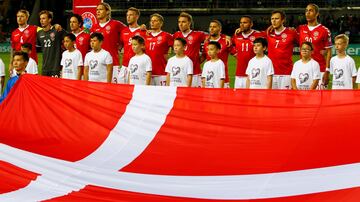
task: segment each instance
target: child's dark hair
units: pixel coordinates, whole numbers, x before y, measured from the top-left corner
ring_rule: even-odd
[[[310,47],[312,52],[314,49],[313,44],[311,42],[305,41],[301,44],[300,48],[301,47],[304,45],[306,45]]]
[[[25,43],[21,45],[22,48],[26,48],[30,50],[32,50],[32,44],[30,43]]]
[[[144,38],[138,35],[137,35],[133,37],[132,36],[132,40],[136,40],[139,44],[144,45],[145,43],[145,42]]]
[[[215,41],[211,41],[207,44],[210,45],[214,45],[217,49],[218,50],[222,49],[221,48],[221,46],[219,42]]]
[[[95,32],[90,35],[90,39],[95,38],[96,37],[99,41],[103,41],[104,39],[103,35],[102,34],[98,32]]]
[[[177,38],[173,41],[180,41],[184,47],[185,46],[186,46],[187,43],[185,39],[180,37]]]
[[[76,41],[76,36],[72,33],[67,33],[66,35],[65,33],[64,39],[66,37],[70,39],[72,42]]]
[[[13,58],[16,56],[22,56],[23,60],[27,62],[29,61],[29,57],[28,53],[22,51],[18,51],[13,54]]]
[[[266,39],[262,37],[258,37],[260,38],[256,38],[253,42],[253,44],[258,43],[262,44],[263,47],[267,47],[268,44]]]

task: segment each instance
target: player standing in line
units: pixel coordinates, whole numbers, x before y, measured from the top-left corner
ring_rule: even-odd
[[[5,74],[6,76],[5,71],[5,65],[2,59],[0,57],[0,93],[1,93],[5,83]]]
[[[332,81],[332,89],[353,89],[355,85],[356,75],[357,77],[357,72],[355,64],[355,61],[351,57],[346,54],[346,49],[348,45],[349,41],[349,37],[344,34],[341,34],[335,37],[335,46],[337,53],[337,55],[331,58],[330,63],[330,73],[333,74]]]
[[[272,87],[272,77],[274,73],[272,62],[265,54],[265,52],[267,48],[267,42],[265,38],[258,38],[253,41],[253,50],[256,56],[249,60],[248,66],[246,70],[246,73],[248,76],[246,83],[246,88],[257,89],[271,89]]]
[[[298,44],[298,35],[296,30],[284,26],[286,18],[285,12],[278,10],[274,10],[271,15],[271,31],[267,32],[268,48],[268,56],[271,60],[273,64],[274,68],[273,85],[272,89],[291,89],[291,80],[290,75],[292,71],[293,65],[292,58],[294,45]]]
[[[228,57],[231,52],[231,47],[227,46],[227,36],[223,34],[221,34],[222,28],[222,27],[221,23],[217,20],[213,20],[210,22],[209,29],[209,36],[207,40],[205,40],[204,45],[202,57],[202,61],[207,60],[207,61],[211,60],[211,58],[208,54],[208,44],[213,41],[217,42],[219,43],[221,47],[217,56],[221,59],[225,66],[225,83],[224,85],[227,89],[229,86],[228,65]]]
[[[319,7],[315,4],[311,4],[313,3],[307,5],[305,12],[307,23],[306,25],[300,25],[297,29],[299,36],[299,44],[301,44],[305,41],[312,42],[314,49],[312,54],[312,58],[318,62],[320,66],[320,70],[322,75],[322,80],[320,80],[318,89],[326,89],[328,84],[329,78],[329,68],[331,56],[331,49],[332,45],[331,38],[331,34],[329,30],[324,26],[318,22],[319,15],[320,15],[319,11]]]
[[[311,58],[312,53],[314,49],[312,43],[306,41],[301,44],[300,51],[301,55],[301,59],[294,63],[293,71],[292,71],[291,75],[292,89],[297,90],[299,89],[304,90],[313,90],[317,88],[319,81],[321,77],[320,71],[320,67],[318,62]]]
[[[146,37],[146,42],[145,40],[146,48],[146,53],[151,59],[153,65],[152,70],[152,84],[156,86],[166,86],[166,74],[165,69],[167,61],[169,49],[173,46],[173,37],[169,33],[162,31],[162,27],[164,22],[164,18],[160,14],[156,13],[150,16],[150,25],[151,31]]]
[[[135,55],[130,59],[128,69],[129,67],[129,76],[128,80],[129,84],[142,85],[150,85],[151,79],[152,67],[152,63],[150,57],[146,54],[144,53],[145,49],[145,39],[140,36],[135,36],[133,37],[132,38],[132,48]]]
[[[76,38],[74,34],[70,33],[69,33],[65,35],[64,40],[64,46],[67,50],[63,52],[62,57],[61,64],[63,68],[62,69],[62,78],[68,79],[79,80],[80,80],[82,75],[83,59],[81,52],[77,49],[75,48]]]
[[[207,45],[207,56],[211,58],[204,64],[202,72],[202,87],[207,88],[223,88],[224,86],[225,74],[225,65],[224,63],[218,56],[222,48],[219,42],[215,41],[209,41]]]
[[[44,10],[39,13],[40,19],[40,23],[43,29],[37,32],[37,44],[42,47],[43,54],[42,73],[45,76],[60,77],[61,69],[60,60],[61,62],[62,47],[62,43],[63,37],[65,34],[65,30],[57,31],[51,23],[53,19],[53,13],[50,11]]]
[[[83,21],[82,17],[78,14],[73,14],[70,16],[70,20],[69,22],[71,33],[75,35],[76,39],[76,43],[74,44],[75,48],[81,52],[83,59],[84,59],[86,54],[91,50],[90,45],[90,34],[86,33],[83,29]]]
[[[103,2],[97,5],[96,12],[97,23],[92,26],[91,32],[98,32],[102,34],[104,38],[101,48],[107,51],[111,54],[114,67],[112,75],[113,75],[112,82],[114,83],[118,83],[118,75],[120,71],[119,53],[120,45],[120,33],[127,27],[122,22],[115,20],[111,19],[111,6],[107,3]]]
[[[112,78],[113,68],[113,63],[111,55],[109,52],[102,48],[102,44],[104,39],[103,35],[101,33],[95,32],[90,35],[90,43],[92,50],[92,51],[88,53],[85,57],[84,66],[84,80],[94,81],[101,82],[106,82],[111,83],[113,76]]]
[[[234,88],[246,88],[247,77],[246,72],[250,59],[255,56],[253,49],[253,43],[255,39],[261,37],[265,37],[266,34],[252,29],[253,25],[253,21],[251,16],[242,16],[240,19],[240,27],[237,31],[232,38],[232,43],[234,47],[233,54],[236,54],[237,64],[236,70],[236,74]]]
[[[128,26],[123,29],[120,40],[123,45],[123,52],[122,66],[119,73],[118,78],[118,82],[121,83],[128,83],[127,78],[128,80],[128,66],[130,58],[134,56],[135,54],[132,49],[132,42],[131,38],[134,36],[139,35],[143,37],[144,39],[146,36],[146,30],[141,29],[141,28],[138,24],[138,20],[140,16],[140,10],[136,8],[132,7],[131,7],[127,9],[126,17]]]
[[[168,61],[165,71],[167,72],[166,85],[169,86],[185,86],[190,87],[192,86],[193,64],[190,58],[185,54],[186,44],[186,40],[183,38],[175,38],[173,47],[175,54],[175,56],[171,57]]]

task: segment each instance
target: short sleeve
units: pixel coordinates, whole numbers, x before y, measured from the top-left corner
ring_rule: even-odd
[[[5,76],[5,66],[4,62],[0,59],[0,76]]]
[[[106,65],[113,64],[113,61],[111,56],[109,52],[106,52],[105,61],[105,63]]]
[[[208,67],[206,66],[208,66],[208,62],[205,62],[203,67],[201,77],[204,78],[206,77],[206,72]]]
[[[220,64],[219,74],[220,72],[219,76],[220,74],[220,79],[225,79],[225,67],[224,62],[220,60],[221,61]]]
[[[267,66],[267,70],[266,74],[267,76],[272,75],[274,74],[274,70],[273,65],[271,60],[269,59],[267,63],[268,63]]]
[[[313,68],[313,79],[316,80],[314,79],[319,79],[321,78],[320,67],[319,63],[318,63],[314,61]]]
[[[152,62],[150,58],[150,57],[147,56],[146,58],[145,69],[147,72],[152,71]]]
[[[187,67],[187,72],[186,70],[187,75],[191,75],[190,74],[192,75],[193,73],[193,63],[190,58],[187,58],[188,60],[186,67]]]
[[[80,51],[78,53],[78,65],[76,66],[83,66],[84,64],[82,55]]]

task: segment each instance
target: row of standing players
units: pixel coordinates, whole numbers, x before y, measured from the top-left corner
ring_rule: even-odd
[[[129,66],[130,59],[135,55],[131,38],[140,34],[145,40],[145,52],[149,57],[152,64],[152,84],[157,85],[166,85],[166,69],[169,47],[173,46],[175,38],[183,38],[186,42],[184,53],[191,60],[193,67],[192,86],[201,86],[201,71],[200,64],[205,60],[211,60],[208,51],[208,44],[212,41],[217,41],[221,45],[218,56],[224,64],[225,70],[225,87],[229,82],[227,61],[229,54],[236,55],[237,63],[236,71],[235,88],[246,88],[246,82],[249,77],[246,72],[249,62],[255,55],[253,48],[255,39],[261,37],[266,38],[268,43],[268,56],[272,61],[274,72],[271,88],[286,89],[291,87],[291,80],[290,75],[293,68],[292,56],[294,46],[306,41],[311,42],[314,48],[311,56],[319,65],[323,76],[318,85],[324,87],[328,84],[332,42],[329,30],[318,22],[319,8],[314,4],[309,4],[306,8],[305,14],[308,24],[300,26],[296,29],[284,27],[285,15],[283,11],[274,11],[271,16],[271,25],[268,30],[261,32],[252,29],[253,23],[250,16],[244,16],[240,18],[240,27],[231,39],[221,33],[221,23],[215,20],[210,22],[209,33],[191,30],[192,18],[188,13],[180,13],[178,20],[179,31],[172,35],[161,30],[164,20],[162,16],[158,14],[151,15],[150,20],[151,31],[142,30],[137,22],[141,12],[135,8],[129,8],[126,15],[128,26],[116,20],[111,19],[111,6],[106,3],[100,3],[97,7],[96,15],[98,23],[94,24],[91,31],[101,33],[103,37],[101,48],[110,54],[112,62],[112,79],[107,78],[109,74],[104,77],[103,72],[93,71],[95,66],[100,64],[98,59],[93,54],[87,61],[85,56],[93,44],[90,40],[90,36],[81,29],[83,23],[81,16],[73,15],[70,19],[70,26],[72,33],[76,36],[75,45],[81,54],[85,64],[85,72],[88,68],[90,80],[100,81],[96,76],[102,75],[101,81],[122,83],[127,82],[127,70],[133,68]],[[40,22],[42,29],[36,33],[37,27],[26,24],[29,14],[24,11],[18,11],[17,16],[19,28],[13,32],[11,40],[13,50],[21,50],[21,44],[28,43],[33,44],[31,55],[37,62],[37,57],[35,48],[36,42],[43,48],[43,75],[52,76],[59,76],[62,67],[65,74],[70,72],[64,68],[72,59],[66,57],[68,51],[64,52],[61,63],[61,42],[66,32],[57,30],[51,24],[52,12],[45,11],[40,13]],[[123,46],[124,52],[121,67],[119,61],[119,50]],[[168,73],[172,75],[177,73],[178,66],[174,65]],[[203,53],[200,57],[200,46],[204,43]],[[77,78],[81,78],[82,71],[78,72]],[[302,73],[297,76],[302,77],[306,73]]]

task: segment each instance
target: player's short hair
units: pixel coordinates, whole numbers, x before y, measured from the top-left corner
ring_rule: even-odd
[[[17,13],[21,13],[25,14],[27,18],[30,16],[29,11],[28,11],[24,9],[20,9]]]
[[[222,23],[218,20],[211,20],[210,23],[214,23],[218,24],[218,25],[222,30]]]
[[[286,17],[286,15],[284,11],[282,10],[276,10],[272,11],[272,14],[270,15],[273,15],[277,13],[279,13],[281,17],[281,19],[285,19]]]
[[[102,33],[98,32],[95,32],[90,35],[90,39],[95,38],[95,37],[100,41],[102,42],[104,39],[104,35],[103,37]]]
[[[240,21],[242,18],[248,18],[252,24],[253,22],[253,20],[251,16],[249,15],[244,15],[240,17]]]
[[[180,17],[184,17],[188,19],[188,20],[191,24],[193,27],[193,20],[192,15],[188,14],[190,13],[185,12],[181,12],[178,18],[179,20]]]
[[[140,10],[134,7],[131,7],[127,9],[127,11],[131,11],[135,12],[137,16],[140,16]]]
[[[185,39],[180,37],[176,38],[175,37],[174,41],[178,41],[182,43],[183,46],[186,46],[187,43]]]
[[[145,42],[144,38],[138,35],[133,36],[131,39],[134,40],[136,40],[139,44],[144,45],[145,43]]]
[[[345,40],[345,42],[348,46],[349,42],[349,37],[345,34],[341,34],[336,36],[334,41],[339,40],[337,39],[342,39],[344,42]]]
[[[316,13],[319,13],[319,9],[320,11],[319,6],[314,3],[310,3],[306,6],[310,6],[314,7]]]
[[[108,3],[104,2],[100,2],[97,6],[101,6],[100,5],[104,6],[105,10],[108,11],[108,17],[111,18],[111,10],[112,12],[111,7]]]
[[[256,38],[253,42],[253,44],[259,43],[262,44],[263,47],[267,47],[268,45],[268,43],[266,39],[262,37],[258,37],[260,38]]]
[[[30,50],[32,50],[32,44],[30,43],[25,43],[21,45],[22,48],[26,48]]]
[[[67,33],[66,35],[65,33],[64,39],[66,37],[70,39],[72,42],[76,41],[76,36],[72,33]]]
[[[39,14],[39,16],[44,15],[42,14],[46,14],[49,19],[53,19],[53,12],[51,11],[46,10],[42,10]]]
[[[214,45],[218,51],[219,50],[221,49],[221,46],[219,42],[215,41],[211,41],[207,44],[210,45]]]
[[[151,15],[150,18],[150,19],[154,17],[157,17],[163,24],[164,22],[164,17],[158,13],[155,13]]]
[[[72,17],[75,17],[78,21],[80,27],[84,26],[83,25],[83,19],[81,15],[74,13],[70,16],[70,20]]]
[[[304,45],[306,45],[310,47],[312,52],[314,49],[314,47],[312,43],[307,41],[304,41],[304,43],[303,41],[300,47],[300,48]]]
[[[29,61],[29,57],[28,53],[21,51],[16,51],[15,53],[14,51],[13,58],[16,56],[22,56],[23,60],[27,62]]]

